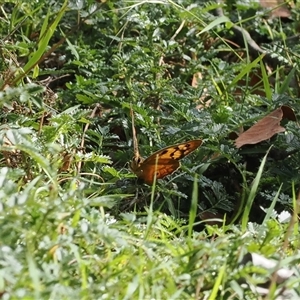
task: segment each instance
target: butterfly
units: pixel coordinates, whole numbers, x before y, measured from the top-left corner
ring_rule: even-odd
[[[134,152],[134,156],[130,164],[131,171],[136,174],[138,178],[148,185],[152,185],[155,179],[161,179],[177,170],[180,166],[179,160],[183,158],[198,148],[202,144],[202,140],[198,139],[189,141],[182,143],[166,147],[162,149],[155,152],[147,158],[145,159],[142,158],[139,153],[138,146],[134,124],[134,116],[131,108],[132,122],[133,140]]]

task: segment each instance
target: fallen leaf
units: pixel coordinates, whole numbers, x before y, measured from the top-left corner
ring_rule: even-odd
[[[281,107],[271,113],[260,120],[246,131],[244,132],[236,139],[235,144],[236,147],[239,148],[247,144],[256,144],[263,141],[267,140],[277,133],[284,132],[286,128],[280,126],[280,122],[283,116],[283,111]]]
[[[291,17],[291,12],[288,7],[284,0],[261,0],[259,1],[262,7],[272,9],[270,12],[270,14],[271,18],[280,17],[286,18]]]
[[[287,119],[293,121],[295,121],[296,122],[297,120],[296,116],[292,108],[288,107],[290,106],[283,105],[282,107],[281,105],[281,108],[283,112],[283,119]]]

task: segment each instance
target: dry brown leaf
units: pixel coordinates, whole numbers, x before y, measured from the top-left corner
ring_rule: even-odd
[[[283,116],[283,111],[281,107],[271,113],[260,120],[246,131],[244,132],[236,139],[235,144],[236,147],[239,148],[247,144],[256,144],[262,141],[269,139],[277,133],[284,132],[286,128],[280,126],[280,122]]]
[[[281,105],[282,112],[283,110],[283,119],[286,119],[297,122],[297,119],[295,113],[292,108],[288,107],[290,106],[283,105],[282,107]]]
[[[278,17],[282,17],[287,18],[291,16],[291,11],[289,10],[287,5],[284,0],[260,0],[260,3],[262,7],[272,9],[271,13],[270,11],[271,18]]]
[[[192,83],[191,81],[191,86],[197,88],[198,86],[198,82],[203,80],[203,77],[201,72],[197,72],[193,74]]]
[[[61,172],[68,171],[70,168],[72,162],[73,162],[74,155],[75,154],[66,152],[64,153],[63,154],[63,160],[61,168],[60,166],[59,172]]]

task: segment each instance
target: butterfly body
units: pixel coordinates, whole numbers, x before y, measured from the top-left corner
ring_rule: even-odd
[[[166,176],[171,174],[179,168],[180,164],[179,160],[186,156],[198,148],[202,144],[202,140],[193,140],[178,144],[167,147],[157,151],[144,160],[140,155],[138,151],[135,151],[135,155],[133,159],[130,164],[131,170],[137,175],[139,179],[142,179],[144,183],[151,185],[156,177],[156,179],[160,179]]]

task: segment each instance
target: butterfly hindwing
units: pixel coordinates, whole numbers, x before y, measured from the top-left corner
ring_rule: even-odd
[[[155,176],[155,172],[156,174],[156,179],[161,179],[168,175],[172,174],[175,171],[179,168],[180,164],[181,163],[177,160],[173,160],[167,159],[169,160],[163,159],[159,159],[157,165],[151,163],[143,165],[142,164],[139,170],[139,173],[138,177],[144,181],[144,183],[151,185],[153,183]]]

